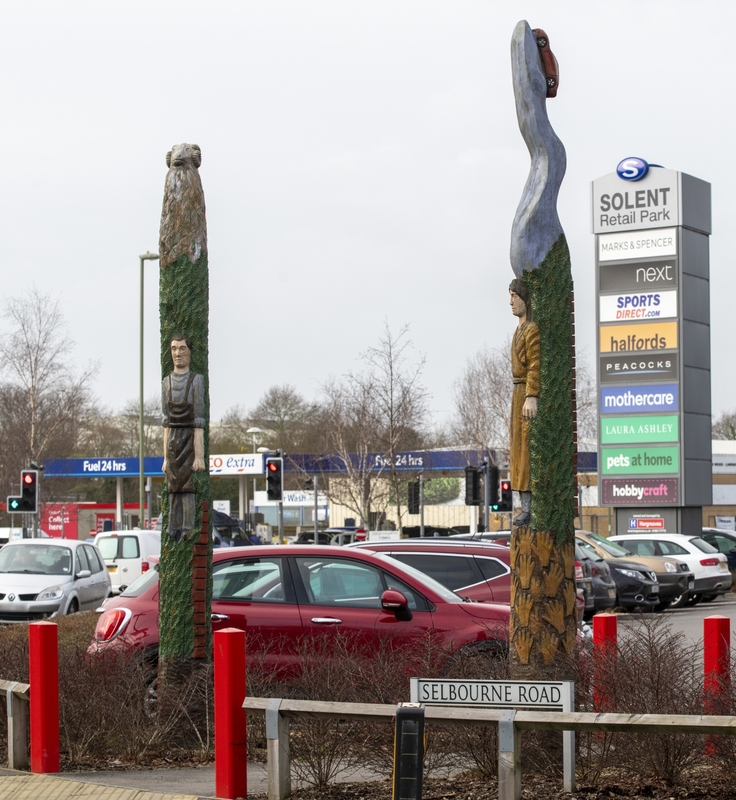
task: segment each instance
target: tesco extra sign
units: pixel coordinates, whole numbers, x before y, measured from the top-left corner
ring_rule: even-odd
[[[649,170],[649,164],[645,161],[637,157],[628,157],[620,162],[617,166],[616,171],[619,178],[628,181],[636,181],[645,177]]]

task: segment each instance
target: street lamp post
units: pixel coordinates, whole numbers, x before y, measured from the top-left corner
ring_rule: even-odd
[[[148,260],[158,260],[160,256],[156,253],[147,252],[139,256],[140,264],[140,321],[139,335],[140,339],[139,360],[139,527],[143,528],[144,512],[144,447],[143,443],[144,439],[144,262]]]
[[[251,427],[246,430],[246,433],[252,435],[252,451],[255,455],[256,451],[257,439],[257,435],[263,433],[262,429],[255,427]],[[257,480],[254,476],[253,481],[253,494],[252,496],[253,502],[255,505],[256,480]],[[246,477],[242,476],[243,482],[243,488],[245,489],[245,478]],[[250,528],[253,528],[252,524]]]

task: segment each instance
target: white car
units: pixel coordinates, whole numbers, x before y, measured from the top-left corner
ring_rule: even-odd
[[[28,622],[83,611],[94,610],[110,592],[110,579],[99,553],[92,544],[75,540],[50,538],[38,539],[9,542],[0,551],[0,623]]]
[[[730,589],[732,577],[728,567],[727,556],[698,536],[673,533],[630,533],[610,537],[611,541],[619,543],[635,556],[674,556],[680,561],[685,562],[694,576],[694,586],[690,593],[689,604],[695,604],[701,601],[709,602]]]
[[[111,580],[111,589],[113,594],[118,594],[122,591],[144,572],[152,568],[148,556],[159,556],[161,547],[161,532],[156,530],[142,530],[134,529],[130,530],[102,534],[98,534],[95,540],[95,544],[102,556]]]

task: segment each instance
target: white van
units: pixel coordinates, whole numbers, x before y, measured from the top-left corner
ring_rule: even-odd
[[[99,534],[95,538],[95,543],[102,556],[110,576],[112,593],[117,595],[122,591],[144,572],[152,566],[146,557],[160,555],[161,541],[161,532],[145,530],[128,530]]]

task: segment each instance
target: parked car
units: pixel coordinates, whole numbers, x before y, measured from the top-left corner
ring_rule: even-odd
[[[297,545],[314,544],[314,531],[301,531],[291,542],[290,544]],[[318,531],[318,544],[323,545],[328,545],[332,543],[332,534],[326,531]]]
[[[98,550],[91,544],[75,540],[61,539],[27,539],[8,543],[0,551],[0,623],[28,622],[94,609],[110,594],[110,579]]]
[[[584,600],[584,619],[590,619],[595,613],[595,597],[592,579],[592,561],[587,557],[585,552],[576,542],[575,547],[575,560],[574,564],[576,583],[577,587],[582,591]]]
[[[372,542],[350,545],[350,549],[359,548],[384,553],[426,574],[464,598],[481,602],[510,602],[510,552],[508,547],[491,543],[464,541],[452,538],[429,539]],[[585,601],[584,580],[579,583],[580,595],[579,622],[583,619]]]
[[[262,645],[266,667],[275,670],[294,668],[298,644],[306,637],[321,637],[337,630],[377,649],[383,636],[400,641],[433,631],[438,647],[447,650],[506,649],[509,615],[509,605],[467,602],[426,575],[383,554],[358,549],[295,545],[288,547],[257,546],[219,550],[213,554],[213,631],[232,626],[248,631],[249,652]],[[119,596],[106,600],[88,652],[92,658],[111,651],[140,653],[152,661],[156,658],[158,646],[158,573],[153,569]],[[280,646],[269,648],[264,645],[276,639]]]
[[[593,532],[576,530],[576,539],[583,548],[592,552],[605,559],[623,558],[641,565],[655,573],[659,587],[659,604],[655,610],[662,611],[674,604],[683,605],[687,600],[689,591],[694,585],[694,577],[686,563],[670,557],[648,556],[634,555],[622,545]]]
[[[156,530],[133,530],[98,534],[95,540],[95,544],[101,554],[110,577],[112,594],[118,594],[139,576],[150,568],[150,556],[158,556],[161,548],[161,532]]]
[[[490,542],[507,546],[510,544],[511,531],[490,531],[488,532],[479,532],[475,534],[463,533],[450,535],[450,538],[454,540],[467,541],[473,541]]]
[[[576,540],[576,560],[584,561],[588,560],[589,562],[593,601],[593,611],[586,615],[587,620],[595,613],[608,611],[616,605],[617,599],[617,584],[612,576],[610,567],[603,558],[585,548]]]
[[[686,563],[694,576],[694,584],[687,604],[696,604],[702,600],[708,602],[729,590],[732,578],[728,568],[726,556],[698,536],[675,533],[632,533],[610,537],[610,540],[620,544],[635,555],[647,555],[672,556]]]
[[[736,532],[732,531],[715,528],[702,528],[701,538],[717,549],[720,552],[726,555],[729,569],[733,572],[736,568]]]
[[[350,545],[350,549],[368,549],[375,552],[381,552],[430,576],[447,588],[468,599],[481,602],[510,602],[510,553],[507,547],[481,543],[459,542],[444,538],[440,541],[422,538],[383,542],[369,542]]]

